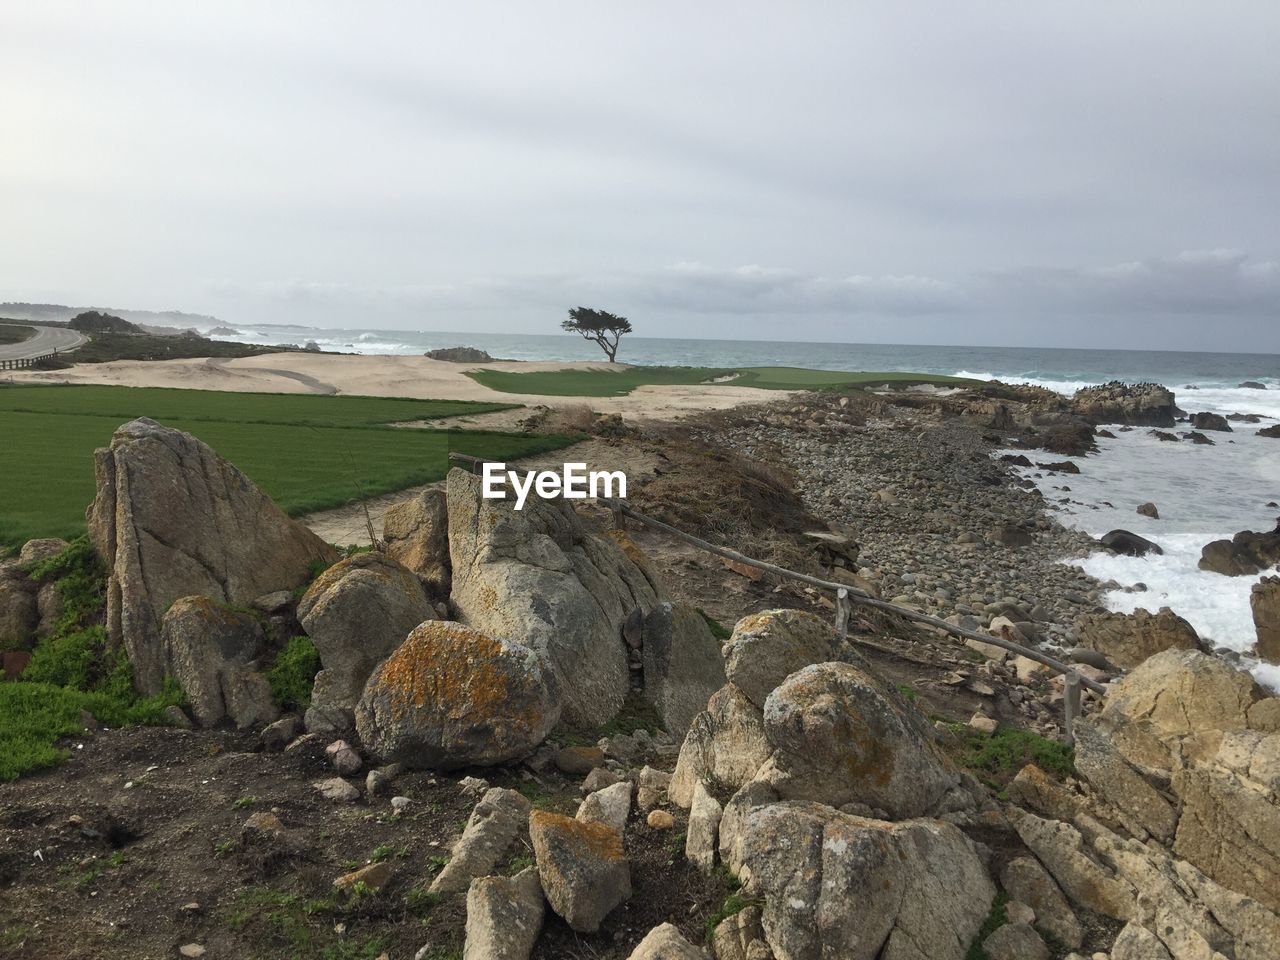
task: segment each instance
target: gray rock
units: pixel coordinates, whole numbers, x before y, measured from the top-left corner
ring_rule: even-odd
[[[643,812],[647,812],[659,804],[669,794],[671,779],[671,775],[665,772],[646,765],[642,768],[637,777],[637,795],[636,800],[638,808]]]
[[[630,869],[623,848],[621,835],[610,827],[599,823],[583,823],[575,819],[536,809],[529,817],[529,830],[543,892],[552,908],[573,929],[581,933],[595,933],[608,913],[631,896]]]
[[[24,567],[40,563],[53,557],[65,550],[69,545],[68,541],[60,538],[38,538],[26,542],[19,551],[18,564]]]
[[[513,877],[487,876],[475,879],[470,885],[467,895],[467,913],[463,960],[528,960],[542,928],[545,910],[545,903],[537,871],[534,867],[528,867]]]
[[[0,568],[0,645],[7,649],[26,649],[40,621],[37,595],[30,589],[33,585],[14,570]]]
[[[383,538],[387,555],[418,575],[435,596],[448,597],[451,579],[448,538],[448,513],[445,492],[438,488],[429,488],[414,497],[391,505],[384,515]]]
[[[685,737],[671,781],[670,800],[685,809],[692,803],[694,787],[697,782],[711,779],[729,789],[736,789],[752,779],[758,770],[768,759],[771,751],[765,735],[763,713],[734,684],[727,684],[710,698],[705,712],[695,717]]]
[[[765,957],[772,959],[773,955],[764,941],[764,934],[761,922],[761,910],[758,905],[752,904],[717,924],[713,933],[712,950],[715,960],[753,960],[752,954],[762,952]]]
[[[347,781],[339,777],[336,777],[312,784],[326,799],[338,802],[353,802],[359,799],[360,795],[359,790]]]
[[[797,610],[780,609],[766,611],[743,618],[736,625],[732,636],[725,646],[725,671],[728,678],[754,704],[762,710],[770,693],[788,677],[803,667],[836,659],[836,643],[833,629],[830,623],[812,614]]]
[[[676,737],[683,737],[695,716],[704,711],[710,696],[725,683],[725,668],[719,644],[701,614],[690,605],[665,602],[654,607],[644,619],[641,646],[645,698],[657,711],[667,732]]]
[[[337,772],[342,776],[349,776],[359,771],[363,764],[362,760],[358,752],[344,740],[338,740],[328,745],[325,751],[326,757]]]
[[[111,643],[123,645],[133,666],[135,686],[146,695],[159,693],[164,678],[164,652],[160,634],[161,615],[177,598],[205,595],[221,603],[246,604],[267,592],[298,587],[307,581],[312,563],[335,560],[335,551],[295,520],[289,518],[243,474],[195,437],[142,418],[118,428],[109,448],[96,451],[96,497],[87,514],[90,540],[108,567],[106,626]]]
[[[628,781],[621,781],[592,793],[583,800],[576,814],[576,819],[585,823],[602,823],[616,830],[620,836],[624,834],[631,807],[633,785]]]
[[[1112,947],[1111,960],[1171,960],[1170,955],[1157,936],[1138,923],[1130,922],[1121,930]]]
[[[302,724],[300,718],[293,714],[289,714],[268,725],[261,731],[260,738],[265,748],[270,752],[281,752],[294,739],[302,732]]]
[[[450,860],[432,882],[429,891],[435,894],[447,894],[467,889],[474,879],[489,874],[525,827],[532,807],[529,801],[516,791],[502,788],[489,789],[472,811],[462,835],[453,847]]]
[[[955,826],[937,821],[915,820],[894,824],[847,815],[815,803],[783,802],[751,810],[743,849],[753,888],[764,894],[763,926],[767,941],[776,956],[785,960],[815,960],[838,957],[844,960],[904,960],[928,956],[929,960],[962,960],[988,912],[996,890],[971,842]]]
[[[719,850],[721,862],[734,874],[744,881],[748,880],[748,870],[744,861],[744,845],[749,817],[754,809],[778,802],[778,796],[767,784],[753,781],[740,788],[730,799],[724,808],[719,826]]]
[[[486,634],[513,638],[544,655],[565,694],[564,721],[572,726],[589,728],[601,725],[618,712],[631,685],[622,626],[636,609],[649,610],[660,601],[657,579],[642,554],[628,542],[590,534],[568,501],[530,497],[519,512],[512,501],[481,499],[481,478],[454,468],[447,479],[448,525],[453,582],[451,600],[464,621]]]
[[[375,757],[412,766],[451,769],[473,765],[495,765],[529,755],[543,740],[559,718],[559,692],[540,655],[526,646],[503,639],[495,639],[456,622],[432,621],[421,624],[371,675],[356,710],[356,726],[364,745]]]
[[[1178,816],[1172,805],[1131,766],[1118,751],[1108,735],[1090,721],[1082,718],[1073,726],[1076,744],[1075,763],[1078,771],[1106,801],[1116,807],[1127,820],[1137,824],[1161,841],[1168,841],[1173,837],[1178,821]]]
[[[251,696],[228,696],[236,682],[232,672],[253,662],[264,650],[265,638],[262,628],[253,616],[226,606],[204,596],[178,598],[165,614],[161,628],[164,673],[174,678],[186,695],[193,715],[201,726],[213,726],[229,716],[239,727],[246,727],[255,721],[271,722],[275,716],[259,717]],[[241,712],[232,714],[229,700],[240,700]]]
[[[1020,857],[1007,862],[1001,873],[1001,883],[1010,897],[1027,904],[1035,913],[1036,923],[1069,949],[1077,949],[1083,944],[1083,928],[1057,884],[1039,862],[1031,857]]]
[[[1171,649],[1195,650],[1200,648],[1200,639],[1191,624],[1164,606],[1155,615],[1144,609],[1128,614],[1106,612],[1087,614],[1079,618],[1075,625],[1075,631],[1081,645],[1102,654],[1109,662],[1124,669],[1133,669],[1155,654]]]
[[[999,927],[983,941],[983,947],[991,960],[1049,960],[1050,952],[1043,940],[1033,927],[1025,923],[1012,922]]]
[[[672,923],[665,923],[650,931],[629,956],[627,960],[706,960],[706,955],[702,950],[689,943]]]
[[[1072,901],[1086,908],[1120,920],[1129,920],[1137,915],[1137,893],[1132,884],[1093,858],[1086,849],[1082,835],[1075,826],[1058,821],[1044,820],[1015,807],[1009,807],[1009,817],[1019,836],[1045,867]]]
[[[703,784],[697,783],[695,787],[687,828],[685,851],[686,859],[704,874],[709,874],[714,870],[718,845],[718,833],[723,811],[719,802],[707,792]]]

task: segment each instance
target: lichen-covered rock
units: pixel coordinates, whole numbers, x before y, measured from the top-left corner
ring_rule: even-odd
[[[608,913],[631,896],[630,871],[621,836],[617,831],[602,823],[584,823],[569,817],[536,809],[529,818],[529,830],[543,892],[552,908],[573,929],[582,933],[595,933]]]
[[[1078,949],[1083,942],[1083,928],[1056,882],[1036,859],[1024,856],[1008,861],[1001,873],[1001,883],[1010,897],[1031,907],[1036,917],[1036,924],[1069,949]]]
[[[704,712],[694,718],[680,751],[669,789],[669,797],[673,803],[686,808],[692,803],[695,784],[710,778],[730,789],[736,789],[749,781],[769,758],[770,748],[765,736],[762,710],[751,702],[741,690],[732,684],[727,684],[711,697]]]
[[[844,662],[811,665],[793,674],[769,695],[764,711],[765,734],[772,751],[770,761],[756,774],[783,798],[810,800],[838,807],[851,802],[888,811],[893,818],[907,818],[940,811],[950,793],[963,785],[959,772],[939,748],[928,720],[894,690],[870,673]]]
[[[442,597],[448,596],[451,578],[449,560],[447,500],[444,491],[438,488],[430,488],[413,497],[391,505],[384,515],[383,537],[386,554],[419,576],[434,595]]]
[[[1074,725],[1076,769],[1106,802],[1115,807],[1122,819],[1137,830],[1143,830],[1162,841],[1170,841],[1177,826],[1178,816],[1172,804],[1130,765],[1111,741],[1110,737],[1093,722],[1082,718]]]
[[[1155,654],[1171,649],[1195,650],[1200,648],[1200,639],[1191,624],[1165,606],[1154,614],[1142,608],[1131,614],[1105,612],[1082,615],[1076,622],[1075,629],[1080,644],[1103,655],[1111,663],[1124,669],[1133,669]]]
[[[539,745],[559,719],[559,692],[541,657],[532,649],[505,639],[493,638],[456,622],[427,621],[412,631],[402,644],[371,674],[355,713],[357,731],[371,753],[385,762],[402,762],[408,766],[452,769],[472,765],[495,765],[526,756]]]
[[[719,802],[707,792],[703,784],[698,783],[695,788],[687,829],[685,851],[686,859],[704,874],[711,874],[715,867],[719,827],[722,817],[722,808]]]
[[[108,567],[107,628],[111,642],[124,645],[133,667],[135,685],[145,694],[159,693],[164,675],[164,653],[160,635],[161,614],[179,597],[202,595],[223,603],[245,604],[270,591],[296,588],[307,581],[312,564],[336,559],[333,549],[295,520],[290,519],[240,471],[192,436],[141,417],[117,429],[108,448],[95,452],[97,494],[87,516],[91,542]]]
[[[1103,716],[1115,728],[1127,721],[1147,721],[1159,737],[1184,736],[1203,731],[1243,729],[1249,727],[1248,710],[1265,695],[1252,676],[1221,659],[1198,651],[1168,650],[1151,657],[1112,686],[1106,698]]]
[[[489,874],[527,825],[527,820],[532,807],[528,799],[516,791],[504,788],[490,788],[474,807],[462,835],[452,848],[450,859],[432,883],[428,891],[434,894],[448,894],[466,889],[474,879]]]
[[[650,931],[630,954],[627,960],[706,960],[705,953],[686,939],[674,924],[664,923]]]
[[[778,960],[962,960],[987,914],[996,891],[971,841],[951,824],[924,819],[890,823],[844,814],[818,803],[784,802],[753,809],[748,817],[743,856],[751,874],[749,888],[764,895],[763,926],[767,942]]]
[[[1280,577],[1262,577],[1251,589],[1251,609],[1257,637],[1256,653],[1260,658],[1274,664],[1280,664]]]
[[[327,710],[349,711],[355,706],[374,667],[396,649],[417,625],[435,618],[435,611],[418,577],[399,563],[376,551],[350,557],[325,570],[309,587],[298,605],[298,618],[315,645],[321,661],[323,678],[317,680],[308,717]]]
[[[645,699],[656,709],[667,732],[677,738],[685,734],[695,716],[705,710],[709,697],[725,683],[725,671],[720,646],[702,615],[690,605],[665,602],[654,607],[644,619],[641,650]]]
[[[212,726],[229,717],[241,729],[257,723],[271,723],[276,716],[266,716],[252,689],[253,681],[238,673],[264,653],[265,638],[262,628],[252,615],[226,606],[203,595],[177,599],[164,615],[161,627],[165,674],[173,677],[186,695],[195,720],[203,726]]]
[[[488,635],[509,637],[542,653],[564,690],[564,720],[574,727],[597,727],[617,714],[631,685],[622,627],[633,613],[651,610],[661,599],[656,577],[641,553],[620,534],[618,539],[590,534],[568,501],[530,497],[518,512],[513,501],[481,498],[482,478],[454,468],[447,479],[448,531],[453,576],[451,601],[465,622]]]
[[[69,545],[68,541],[60,538],[40,538],[27,541],[19,551],[18,561],[19,565],[26,567],[49,559],[65,550]]]
[[[545,901],[536,869],[529,866],[513,877],[489,876],[478,878],[471,883],[467,895],[467,913],[463,960],[528,960],[542,928],[545,911]]]
[[[1009,817],[1020,838],[1045,867],[1072,901],[1090,910],[1121,920],[1129,920],[1138,915],[1137,894],[1133,884],[1102,863],[1086,845],[1080,830],[1070,824],[1040,818],[1014,807],[1009,807]]]
[[[804,667],[836,659],[836,639],[831,624],[813,614],[799,610],[780,609],[766,611],[745,617],[736,624],[732,635],[725,645],[725,671],[729,681],[736,685],[753,704],[762,709],[769,694],[789,676]]]

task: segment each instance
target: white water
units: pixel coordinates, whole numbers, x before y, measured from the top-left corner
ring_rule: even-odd
[[[1146,589],[1108,592],[1104,600],[1109,609],[1122,612],[1168,606],[1192,623],[1203,638],[1248,656],[1257,641],[1249,601],[1250,588],[1260,576],[1227,577],[1197,569],[1202,546],[1213,540],[1230,537],[1240,530],[1272,530],[1280,509],[1267,503],[1280,502],[1280,440],[1256,436],[1259,429],[1275,421],[1266,418],[1259,424],[1232,422],[1232,433],[1206,432],[1214,446],[1159,441],[1145,427],[1123,432],[1109,426],[1116,439],[1098,438],[1099,453],[1071,459],[1082,469],[1080,475],[1054,474],[1027,467],[1019,471],[1033,480],[1064,522],[1096,537],[1116,528],[1127,529],[1160,544],[1165,554],[1134,558],[1097,551],[1078,564],[1093,577],[1129,586],[1144,584]],[[1256,413],[1280,418],[1280,392],[1218,387],[1177,391],[1178,406],[1193,411]],[[1280,691],[1280,669],[1248,659],[1249,666],[1261,681]],[[1136,513],[1138,504],[1155,502],[1161,518],[1156,521]],[[1031,455],[1033,459],[1064,459],[1057,456]],[[1172,433],[1189,429],[1181,423]]]

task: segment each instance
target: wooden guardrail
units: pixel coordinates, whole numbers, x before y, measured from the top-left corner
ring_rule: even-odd
[[[613,512],[615,525],[620,526],[628,518],[710,553],[788,579],[815,587],[834,595],[836,608],[835,627],[838,638],[846,638],[849,618],[853,604],[890,612],[960,638],[976,640],[1026,657],[1047,667],[1064,678],[1064,732],[1066,743],[1073,744],[1073,721],[1080,714],[1081,686],[1098,693],[1106,692],[1103,685],[1081,674],[1072,666],[1042,652],[999,637],[973,631],[919,611],[880,599],[850,586],[829,581],[750,557],[730,548],[718,546],[638,511],[619,499],[600,497],[596,501],[606,505]],[[472,467],[491,461],[451,451],[448,459],[468,464]]]
[[[54,358],[57,351],[36,357],[32,357],[17,359],[0,359],[0,370],[20,369],[33,367],[42,361]]]

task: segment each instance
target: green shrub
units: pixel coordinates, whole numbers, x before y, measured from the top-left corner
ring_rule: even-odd
[[[1044,738],[1030,731],[1004,727],[989,736],[972,731],[967,751],[960,758],[965,766],[994,773],[1016,772],[1028,763],[1034,763],[1046,771],[1064,778],[1074,773],[1073,750],[1064,744]]]
[[[23,681],[73,688],[82,691],[91,689],[98,680],[106,642],[105,628],[98,626],[88,628],[46,638],[37,645],[22,676]]]
[[[64,608],[55,632],[62,633],[89,625],[99,614],[105,603],[106,569],[85,535],[72,541],[62,552],[29,566],[27,572],[32,579],[42,583],[55,582]]]
[[[309,705],[315,677],[321,666],[318,653],[312,641],[303,635],[292,638],[281,652],[267,674],[273,698],[282,709],[304,709]]]

